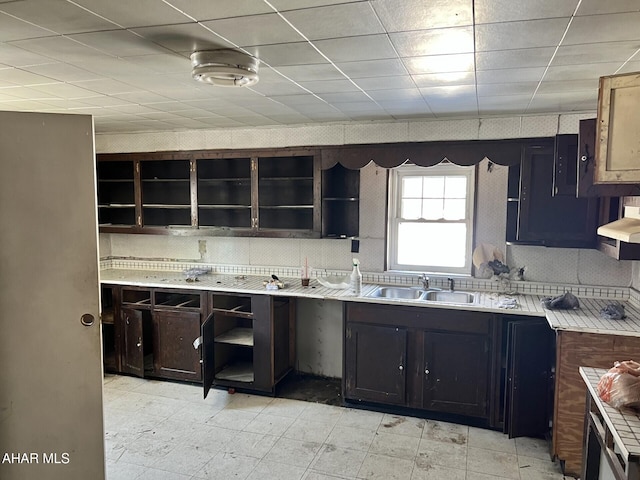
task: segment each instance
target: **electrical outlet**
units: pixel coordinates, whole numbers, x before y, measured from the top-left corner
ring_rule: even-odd
[[[351,242],[351,253],[359,253],[359,249],[360,241],[355,239],[352,239]]]

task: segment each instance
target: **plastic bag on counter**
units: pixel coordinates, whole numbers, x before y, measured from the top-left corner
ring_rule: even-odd
[[[603,375],[597,385],[597,391],[600,398],[607,403],[616,409],[627,408],[640,408],[640,363],[629,360],[630,361],[615,362],[613,368]]]

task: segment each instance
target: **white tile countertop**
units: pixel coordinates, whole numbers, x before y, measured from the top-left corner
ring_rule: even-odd
[[[350,291],[323,287],[313,277],[308,287],[301,286],[300,279],[278,276],[286,287],[279,290],[265,290],[264,281],[269,279],[271,275],[250,275],[242,273],[211,273],[200,276],[198,281],[188,282],[181,271],[114,268],[101,268],[100,275],[100,283],[158,288],[185,289],[279,295],[294,297],[398,305],[478,311],[487,311],[511,315],[520,315],[546,317],[549,324],[553,329],[593,333],[633,336],[640,336],[640,309],[634,301],[628,298],[620,299],[583,297],[578,294],[580,308],[576,310],[545,310],[539,301],[546,295],[519,293],[513,295],[463,288],[459,290],[470,291],[476,294],[476,302],[468,304],[456,304],[437,302],[367,297],[379,284],[364,283],[361,296],[355,296]],[[627,318],[623,320],[606,320],[601,318],[599,313],[602,308],[613,301],[624,304]],[[506,309],[499,306],[500,302],[506,298],[515,298],[517,302],[516,308]]]

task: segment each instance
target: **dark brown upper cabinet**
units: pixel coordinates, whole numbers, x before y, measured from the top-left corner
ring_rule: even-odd
[[[342,238],[358,236],[359,232],[359,225],[360,171],[346,168],[339,164],[322,172],[322,236],[329,238]]]
[[[580,199],[572,195],[556,194],[560,191],[566,191],[565,187],[557,190],[558,185],[554,185],[556,160],[556,152],[569,150],[567,146],[557,147],[553,138],[543,139],[536,143],[522,146],[521,164],[509,168],[507,219],[507,242],[512,243],[539,245],[554,247],[595,248],[596,242],[596,231],[598,216],[598,199]],[[566,142],[569,137],[563,137],[561,141]],[[569,180],[570,176],[564,175],[564,179]]]
[[[617,183],[594,184],[596,140],[597,119],[585,119],[580,121],[578,138],[577,169],[577,187],[576,191],[578,197],[611,197],[632,196],[640,194],[640,185],[634,184],[615,184]]]
[[[258,151],[210,151],[110,154],[97,155],[99,221],[101,232],[194,235],[229,235],[319,238],[322,234],[322,178],[319,152],[314,149],[281,149]]]

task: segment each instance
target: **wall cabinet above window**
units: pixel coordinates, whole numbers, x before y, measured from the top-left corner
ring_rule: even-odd
[[[322,178],[319,152],[314,149],[282,149],[263,151],[215,151],[108,154],[98,155],[97,164],[99,221],[101,232],[194,235],[261,236],[318,238],[322,235],[333,236],[333,228],[322,229],[323,202],[327,218],[336,218],[338,205],[323,201]],[[348,217],[349,225],[340,225],[335,228],[352,236],[357,235],[357,212]],[[329,182],[337,186],[354,183],[341,177],[348,176],[349,171],[335,171],[327,178]],[[359,191],[351,189],[348,193],[357,206]],[[327,186],[325,190],[333,196],[336,188]]]

